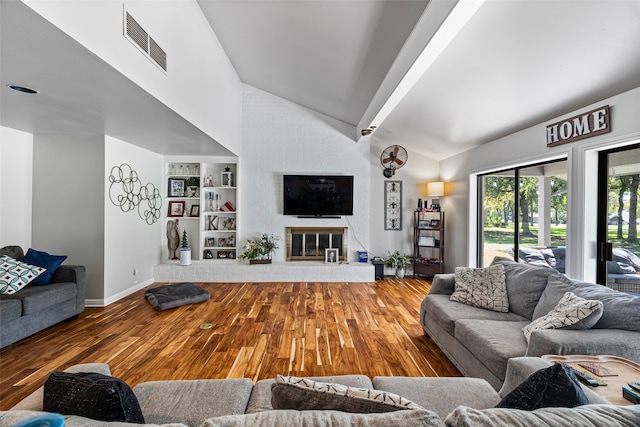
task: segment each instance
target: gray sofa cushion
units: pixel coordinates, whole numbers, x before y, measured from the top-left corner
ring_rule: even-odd
[[[2,299],[0,302],[0,323],[5,324],[5,323],[16,319],[21,317],[22,309],[22,304],[20,300],[14,299]]]
[[[531,411],[498,408],[479,410],[463,406],[459,407],[445,419],[446,425],[461,427],[509,427],[516,426],[559,427],[591,426],[596,427],[637,427],[640,423],[640,405],[630,406],[596,405],[587,405],[574,408],[544,408]]]
[[[18,299],[22,301],[22,316],[24,316],[40,312],[42,310],[76,298],[77,290],[77,285],[74,283],[52,283],[46,286],[26,287],[15,294],[2,296],[2,300],[9,299]]]
[[[193,426],[198,426],[208,418],[231,414],[243,414],[247,405],[253,384],[250,379],[244,378],[242,379],[203,380],[178,380],[146,382],[138,385],[133,389],[141,406],[146,422],[159,424],[168,423],[183,423]],[[199,398],[194,401],[193,396],[197,396]]]
[[[245,415],[225,416],[206,420],[202,427],[244,427],[285,426],[290,427],[301,426],[313,426],[340,427],[344,426],[377,427],[399,426],[408,427],[445,427],[444,423],[433,411],[423,410],[400,411],[378,414],[356,414],[337,411],[314,411],[279,410],[277,411],[268,411]]]
[[[534,312],[534,319],[550,312],[566,292],[572,292],[576,295],[589,300],[600,300],[603,304],[603,313],[599,320],[592,328],[597,329],[619,329],[636,331],[640,332],[640,296],[635,296],[610,289],[605,286],[573,280],[560,274],[549,276],[548,284]]]
[[[139,424],[123,422],[110,422],[108,423],[79,416],[72,415],[68,416],[64,416],[64,427],[142,427],[189,427],[181,423],[174,423],[158,425],[159,424]],[[0,426],[12,426],[19,422],[31,422],[30,426],[45,426],[50,424],[39,423],[41,424],[33,423],[32,418],[48,414],[46,412],[27,410],[12,410],[8,411],[0,411]]]
[[[523,356],[527,353],[527,343],[521,329],[529,323],[525,321],[513,322],[486,320],[465,319],[456,322],[454,337],[477,357],[479,361],[500,379],[504,380],[509,358]]]
[[[258,380],[252,389],[250,398],[245,413],[252,413],[273,410],[273,406],[271,402],[271,386],[275,383],[275,379]],[[335,376],[330,376],[308,377],[312,380],[340,384],[351,387],[364,388],[370,389],[374,387],[370,378],[364,375],[337,375]]]
[[[455,328],[455,322],[460,319],[490,320],[509,321],[528,321],[529,319],[511,312],[506,313],[502,313],[475,307],[449,300],[449,296],[437,294],[432,296],[430,293],[424,302],[424,309],[430,313],[430,317],[437,320],[440,326],[453,336]]]
[[[548,277],[558,272],[551,268],[542,268],[507,260],[497,259],[493,262],[504,266],[506,279],[506,285],[509,302],[509,311],[524,317],[528,319],[532,319],[535,308],[547,284]]]
[[[421,406],[437,413],[440,417],[444,418],[459,405],[467,405],[478,409],[494,407],[500,401],[500,396],[486,380],[478,378],[436,377],[396,377],[378,376],[373,379],[374,389],[383,390],[401,395]]]

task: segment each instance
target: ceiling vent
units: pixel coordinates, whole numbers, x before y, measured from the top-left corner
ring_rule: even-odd
[[[163,70],[167,71],[167,56],[164,50],[157,44],[153,38],[149,37],[150,47],[149,52],[150,56]]]
[[[130,13],[124,10],[124,36],[129,40],[143,52],[145,56],[158,66],[164,71],[167,72],[167,54],[130,14]]]

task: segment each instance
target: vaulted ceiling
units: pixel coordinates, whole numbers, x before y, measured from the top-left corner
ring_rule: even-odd
[[[640,0],[585,0],[563,1],[521,0],[502,1],[410,0],[197,0],[200,7],[243,82],[360,128],[377,125],[372,137],[439,160],[630,89],[640,86]],[[2,36],[0,53],[2,86],[10,82],[5,79],[23,73],[51,88],[50,95],[34,109],[2,87],[0,119],[3,125],[35,133],[100,131],[140,141],[140,145],[152,149],[168,133],[177,144],[198,144],[209,139],[202,132],[119,76],[117,72],[79,49],[69,40],[18,2],[2,1]],[[411,68],[439,39],[459,9],[476,7],[460,30],[451,34],[443,50],[421,69]],[[74,91],[67,91],[49,78],[51,67],[68,67],[66,85],[76,86]],[[408,89],[405,96],[393,95],[399,84]],[[155,147],[157,152],[170,153],[175,146]],[[140,118],[141,103],[151,115]],[[106,91],[92,91],[95,81]],[[386,104],[390,97],[398,99],[392,104]],[[36,54],[25,59],[26,51]]]

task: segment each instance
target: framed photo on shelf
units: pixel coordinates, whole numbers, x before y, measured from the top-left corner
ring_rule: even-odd
[[[430,226],[430,224],[429,220],[419,220],[418,223],[418,227],[421,228],[426,228]]]
[[[227,243],[227,239],[225,238],[219,238],[218,241],[218,246],[221,247],[225,247]]]
[[[421,246],[435,247],[436,246],[436,242],[434,237],[432,236],[420,236],[418,239],[418,245]]]
[[[325,262],[328,263],[337,263],[338,261],[338,249],[336,248],[329,248],[325,249]]]
[[[210,247],[214,247],[215,245],[215,238],[211,237],[207,237],[205,240],[205,246]]]
[[[184,216],[185,208],[186,210],[186,205],[184,201],[169,201],[169,212],[168,216],[171,217],[180,217]]]
[[[199,211],[200,205],[195,204],[197,205],[192,205],[190,211],[190,217],[198,217],[199,215]]]
[[[186,193],[186,179],[172,178],[168,178],[168,197],[184,197]]]
[[[438,228],[440,223],[440,220],[436,219],[431,219],[430,222],[429,226],[433,228]]]

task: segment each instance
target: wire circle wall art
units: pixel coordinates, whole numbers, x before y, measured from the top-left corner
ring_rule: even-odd
[[[119,166],[112,167],[108,181],[111,183],[109,189],[109,197],[112,203],[124,212],[129,212],[137,208],[139,217],[149,225],[152,225],[160,219],[161,212],[162,200],[159,189],[155,187],[152,183],[142,185],[137,172],[132,169],[130,165],[124,163]]]

